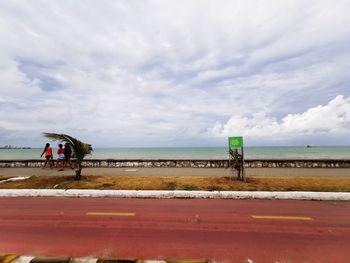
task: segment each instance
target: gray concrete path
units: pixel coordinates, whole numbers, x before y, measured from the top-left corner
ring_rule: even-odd
[[[118,176],[194,176],[230,176],[230,170],[222,168],[144,168],[131,167],[127,168],[83,168],[83,175]],[[350,176],[350,168],[251,168],[246,170],[247,176]],[[67,175],[74,174],[74,170],[68,169],[64,171],[59,171],[56,169],[26,168],[0,168],[0,176],[29,176],[38,175],[36,176],[45,175]]]

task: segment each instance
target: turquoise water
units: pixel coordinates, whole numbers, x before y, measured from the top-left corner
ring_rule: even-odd
[[[227,148],[223,147],[181,147],[177,148],[95,148],[92,154],[87,156],[87,159],[224,159],[228,158]],[[322,146],[309,148],[303,147],[245,147],[245,158],[248,159],[350,159],[350,146],[333,146],[321,147]],[[0,160],[19,159],[39,159],[43,149],[35,148],[31,149],[0,149]],[[55,148],[53,152],[57,152]]]

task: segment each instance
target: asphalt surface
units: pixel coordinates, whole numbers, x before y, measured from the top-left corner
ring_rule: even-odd
[[[350,255],[350,202],[258,200],[238,200],[160,199],[74,198],[25,198],[14,197],[10,198],[0,198],[0,252],[47,256],[81,256],[156,259],[204,259],[212,259],[220,261],[235,262],[348,262]]]

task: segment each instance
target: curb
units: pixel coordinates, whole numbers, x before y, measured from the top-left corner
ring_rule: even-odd
[[[202,199],[266,199],[289,200],[308,200],[331,201],[350,201],[350,193],[346,192],[269,192],[247,191],[185,191],[181,190],[171,191],[145,190],[83,190],[73,189],[65,190],[43,189],[2,189],[0,192],[0,197],[106,197],[129,198],[149,198],[168,199],[172,198],[195,199],[193,198]]]
[[[160,259],[152,260],[131,259],[111,258],[103,258],[81,257],[74,258],[68,257],[42,257],[24,256],[13,254],[0,254],[0,263],[210,263],[215,261],[210,261],[201,259],[179,260],[158,260]]]

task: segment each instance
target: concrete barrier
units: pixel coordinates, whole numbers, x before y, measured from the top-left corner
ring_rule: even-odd
[[[265,199],[288,200],[307,200],[330,201],[350,201],[350,193],[342,192],[304,192],[294,191],[284,192],[252,191],[193,191],[177,190],[173,191],[159,190],[89,190],[71,189],[67,190],[57,189],[0,189],[0,197],[92,197],[96,198],[101,197],[132,198],[148,198],[169,199],[173,198],[206,199]]]
[[[189,168],[224,168],[228,166],[228,159],[216,160],[213,159],[209,160],[174,160],[176,159],[169,160],[155,159],[157,160],[136,159],[132,160],[126,159],[88,159],[83,161],[83,167],[106,168],[137,167],[154,168],[158,167]],[[254,159],[247,159],[244,164],[246,168],[350,168],[350,160],[346,159],[266,159],[262,160]],[[31,159],[29,160],[0,160],[0,168],[17,168],[24,167],[28,168],[33,167],[42,167],[45,161],[41,159]]]

